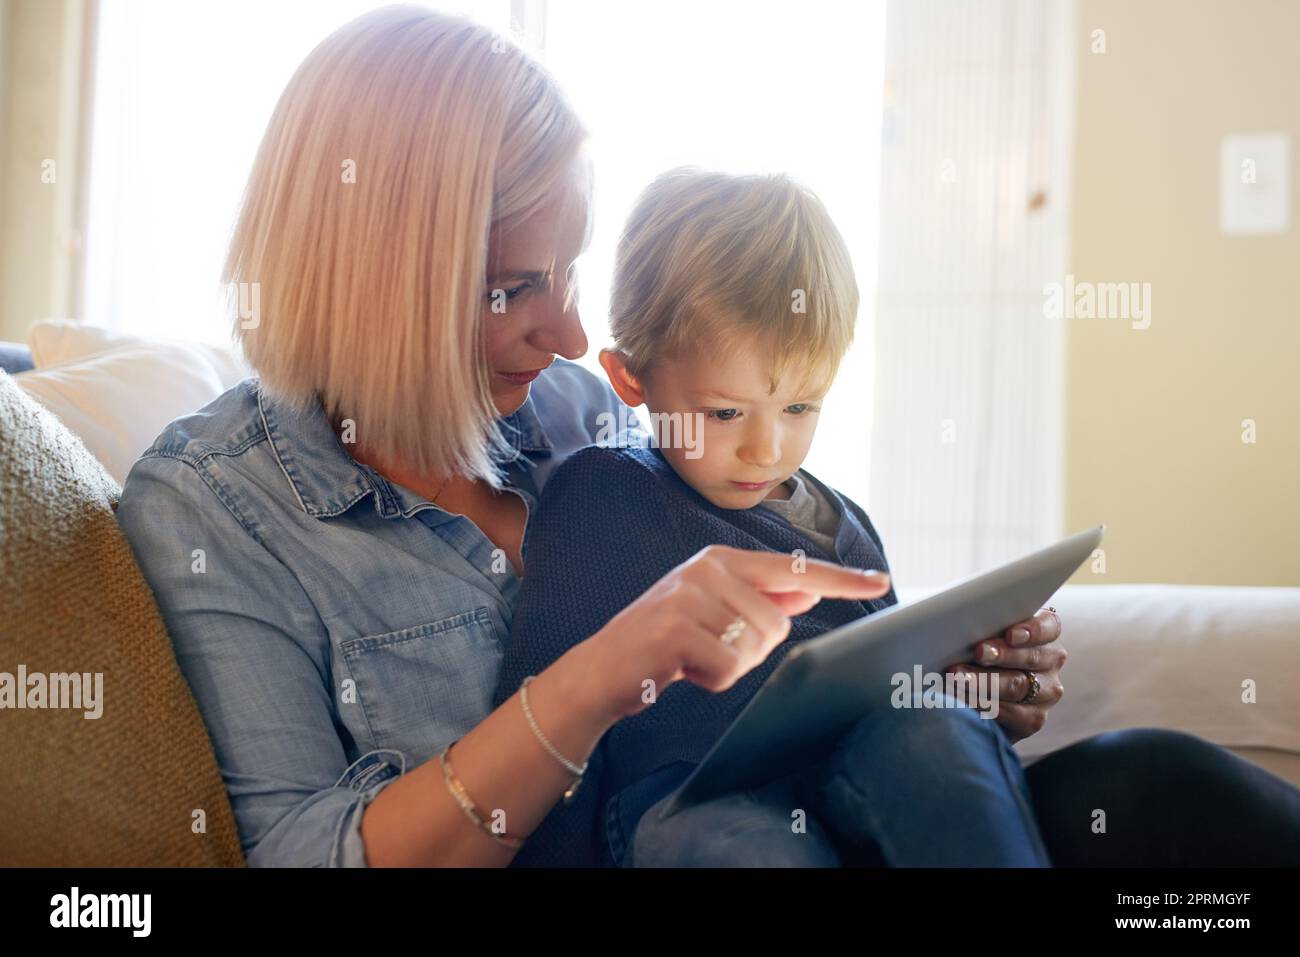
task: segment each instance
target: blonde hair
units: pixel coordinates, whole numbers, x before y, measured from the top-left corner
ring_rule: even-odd
[[[742,339],[758,339],[766,348],[773,391],[789,365],[798,363],[804,370],[804,385],[816,380],[827,386],[852,341],[860,299],[847,247],[821,202],[808,190],[784,175],[733,175],[682,166],[662,174],[642,192],[619,241],[611,299],[610,332],[632,375],[643,376],[657,363],[709,345],[724,349]]]
[[[540,209],[560,185],[587,134],[549,74],[517,46],[474,22],[413,6],[392,6],[363,15],[332,33],[305,58],[280,97],[254,162],[222,277],[230,292],[256,283],[261,314],[256,323],[236,317],[236,336],[267,389],[303,408],[319,399],[334,422],[344,415],[353,419],[361,446],[426,474],[471,476],[501,487],[492,453],[503,448],[480,329],[484,302],[490,229],[510,229]]]

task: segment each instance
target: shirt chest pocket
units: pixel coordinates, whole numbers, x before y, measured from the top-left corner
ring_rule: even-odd
[[[371,748],[388,748],[404,752],[409,762],[422,763],[478,724],[489,713],[503,655],[503,643],[496,634],[486,606],[445,618],[389,633],[344,640],[338,646],[344,681],[351,680],[354,693],[350,698],[345,687],[341,705],[342,717],[356,736],[365,735]]]

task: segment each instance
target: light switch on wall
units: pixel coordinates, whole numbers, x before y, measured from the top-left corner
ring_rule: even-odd
[[[1287,233],[1291,227],[1291,143],[1288,134],[1242,134],[1225,136],[1221,143],[1220,229],[1226,235],[1263,235]]]

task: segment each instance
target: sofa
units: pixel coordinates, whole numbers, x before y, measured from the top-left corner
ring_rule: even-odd
[[[93,721],[67,709],[0,709],[0,763],[16,771],[0,777],[0,864],[110,866],[155,865],[240,866],[244,859],[207,733],[174,659],[158,610],[111,513],[127,468],[168,421],[206,403],[249,372],[238,356],[222,346],[128,336],[62,319],[34,323],[28,344],[0,343],[0,573],[7,598],[0,671],[103,673],[103,714]],[[1130,584],[1069,584],[1050,600],[1064,619],[1070,659],[1063,677],[1067,691],[1043,731],[1015,745],[1025,764],[1092,734],[1127,727],[1166,727],[1198,734],[1300,786],[1300,588]],[[899,584],[900,601],[915,601],[931,591]]]
[[[120,487],[61,421],[20,389],[10,374],[0,371],[0,575],[6,596],[0,639],[0,797],[0,866],[239,866],[244,860],[230,804],[196,703],[179,670],[159,611],[113,514]]]

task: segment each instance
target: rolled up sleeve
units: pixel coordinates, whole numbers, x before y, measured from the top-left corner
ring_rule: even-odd
[[[127,478],[117,516],[162,612],[180,667],[197,700],[230,799],[248,863],[253,866],[366,866],[360,830],[364,808],[403,771],[399,753],[371,751],[349,764],[337,721],[328,634],[301,585],[256,533],[257,525],[228,494],[218,492],[205,475],[205,461],[157,455],[139,460]]]

